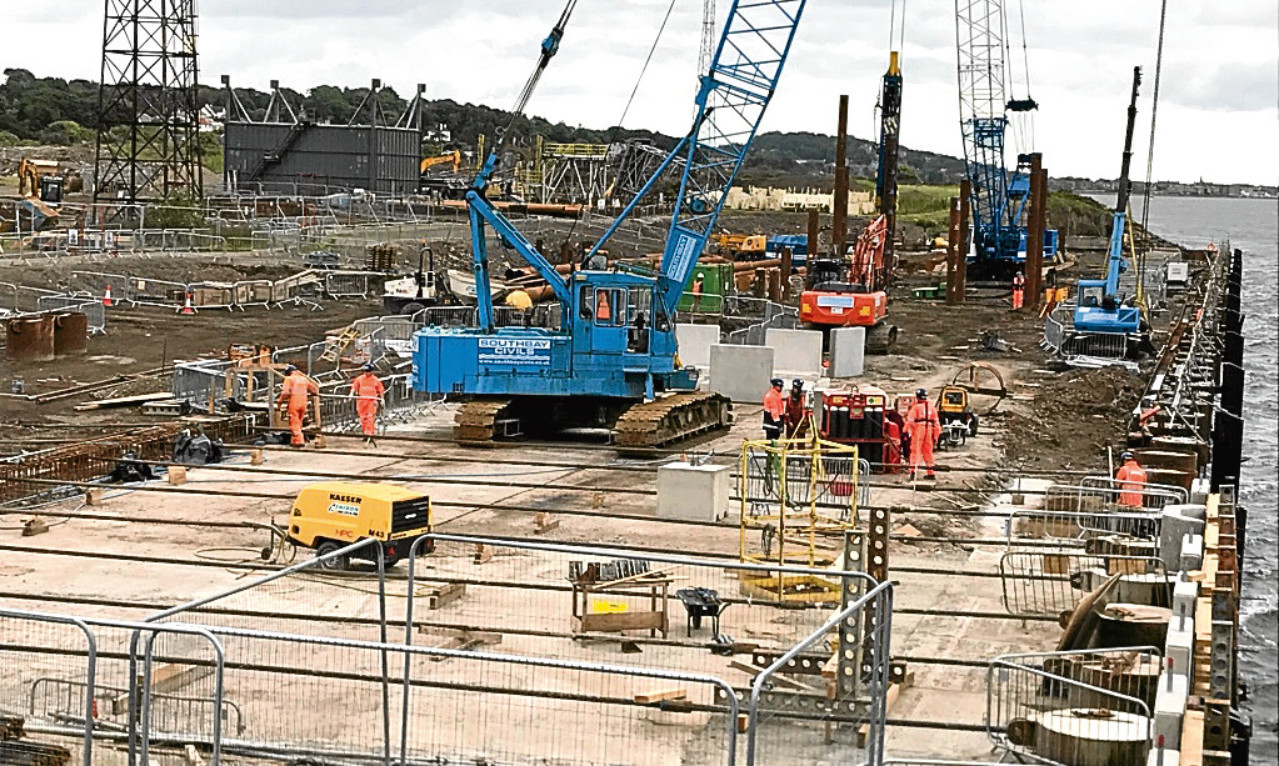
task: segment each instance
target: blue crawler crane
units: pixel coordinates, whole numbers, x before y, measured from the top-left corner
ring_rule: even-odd
[[[723,395],[697,391],[698,371],[679,362],[674,324],[675,310],[774,91],[807,0],[744,0],[733,2],[710,69],[701,76],[693,126],[582,260],[582,268],[565,277],[486,199],[484,192],[500,162],[500,146],[491,151],[467,194],[477,298],[476,326],[461,328],[426,327],[414,334],[414,389],[467,399],[457,414],[454,437],[461,443],[483,443],[505,433],[546,434],[569,427],[611,427],[618,448],[644,448],[669,444],[728,425],[731,404]],[[677,160],[682,158],[682,176],[661,262],[653,275],[609,269],[600,250]],[[548,326],[496,326],[485,232],[490,228],[549,284],[556,300]],[[539,64],[516,105],[521,112],[533,85],[559,44],[571,4],[543,45]]]
[[[1005,166],[1005,138],[1011,117],[1027,122],[1038,105],[1027,93],[1025,98],[1005,99],[1006,74],[1007,26],[1003,0],[956,0],[957,48],[960,117],[967,177],[970,183],[970,207],[972,218],[972,249],[968,256],[968,273],[972,279],[1006,281],[1025,268],[1026,246],[1025,216],[1030,187],[1030,154],[1019,154],[1012,170]],[[1058,231],[1045,230],[1043,255],[1047,262],[1056,258]]]
[[[1074,353],[1089,353],[1087,336],[1104,336],[1094,340],[1103,341],[1105,336],[1131,337],[1135,343],[1142,328],[1141,308],[1132,304],[1132,297],[1119,295],[1119,278],[1127,269],[1124,253],[1125,230],[1127,226],[1127,209],[1131,188],[1129,176],[1135,120],[1137,111],[1136,104],[1141,77],[1141,67],[1134,67],[1130,104],[1128,108],[1126,134],[1109,246],[1105,279],[1078,280],[1077,304],[1073,318],[1075,331],[1078,335],[1071,344]]]

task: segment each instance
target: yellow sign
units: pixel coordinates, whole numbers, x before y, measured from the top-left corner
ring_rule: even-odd
[[[593,614],[623,613],[627,611],[627,604],[624,602],[599,599],[594,599],[591,606]]]

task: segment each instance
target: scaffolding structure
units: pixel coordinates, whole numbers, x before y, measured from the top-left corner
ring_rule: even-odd
[[[135,202],[183,195],[202,198],[198,99],[197,0],[106,0],[97,124],[94,200]]]

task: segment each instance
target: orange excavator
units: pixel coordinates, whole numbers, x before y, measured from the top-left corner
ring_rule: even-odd
[[[462,159],[460,151],[456,149],[437,156],[422,159],[420,163],[420,174],[426,174],[429,169],[446,164],[451,164],[451,173],[456,174],[459,172]]]
[[[887,321],[888,298],[886,292],[889,270],[885,263],[885,249],[889,233],[887,216],[880,215],[870,223],[858,238],[853,249],[851,262],[844,258],[812,259],[807,265],[806,288],[800,297],[800,320],[805,328],[827,331],[832,328],[849,327],[866,327],[866,353],[888,354],[896,343],[898,328]]]

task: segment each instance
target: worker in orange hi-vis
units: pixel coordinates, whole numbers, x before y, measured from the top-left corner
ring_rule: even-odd
[[[1117,471],[1115,477],[1120,489],[1119,500],[1119,506],[1138,508],[1143,507],[1143,490],[1147,481],[1147,474],[1144,468],[1140,466],[1132,452],[1125,450],[1121,455],[1121,466]]]
[[[356,410],[364,437],[365,443],[375,445],[374,438],[377,432],[377,416],[385,394],[385,387],[376,375],[372,364],[364,364],[362,373],[353,380],[351,388],[351,396],[356,399]]]
[[[1023,272],[1019,272],[1013,277],[1012,288],[1012,308],[1019,311],[1024,305],[1025,283],[1026,281]]]
[[[300,447],[306,445],[303,433],[303,425],[310,394],[318,394],[318,385],[295,366],[291,364],[284,369],[285,376],[278,399],[278,404],[287,406],[291,437],[290,446]]]
[[[597,301],[595,319],[599,322],[607,322],[611,320],[611,313],[607,293],[598,290],[597,295]]]
[[[926,466],[926,479],[935,480],[934,465],[934,449],[941,432],[938,412],[934,404],[928,400],[926,389],[921,388],[916,390],[916,400],[907,413],[905,420],[906,429],[910,436],[910,458],[912,478],[918,478],[918,472],[921,462]]]
[[[776,440],[780,438],[785,423],[786,405],[782,390],[785,382],[780,378],[773,378],[770,383],[770,388],[765,394],[763,400],[763,427],[766,440]]]

